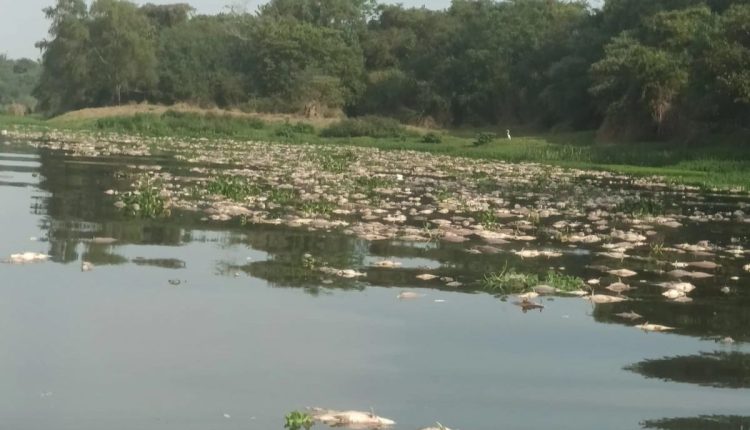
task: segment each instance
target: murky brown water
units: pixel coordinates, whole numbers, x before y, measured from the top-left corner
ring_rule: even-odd
[[[23,265],[0,263],[0,429],[182,429],[281,429],[285,413],[308,406],[370,410],[397,421],[396,429],[417,429],[437,421],[456,429],[571,429],[698,428],[737,429],[750,426],[750,312],[750,274],[742,269],[749,257],[722,251],[734,246],[748,246],[750,224],[732,221],[688,222],[679,230],[657,229],[661,241],[668,245],[708,240],[721,247],[710,256],[664,254],[659,260],[715,261],[721,264],[711,278],[691,280],[697,287],[689,304],[666,301],[656,283],[670,279],[644,248],[629,253],[644,258],[623,264],[640,274],[627,282],[638,287],[627,302],[594,306],[579,298],[550,297],[537,299],[546,309],[524,313],[513,302],[481,291],[479,281],[487,273],[509,265],[526,272],[542,272],[553,266],[585,279],[602,277],[596,265],[623,266],[597,254],[601,244],[571,248],[543,240],[526,246],[558,248],[564,255],[556,260],[523,259],[507,251],[521,246],[501,246],[498,254],[466,253],[480,241],[419,243],[393,240],[367,241],[341,232],[206,221],[201,213],[175,211],[171,218],[146,220],[129,217],[114,208],[106,190],[123,188],[130,166],[144,160],[114,157],[82,158],[14,143],[0,148],[0,257],[27,251],[51,255],[51,262]],[[671,202],[688,212],[734,212],[750,201],[742,196],[674,194]],[[367,274],[359,279],[325,279],[301,264],[305,253],[323,259],[333,267],[350,268]],[[630,311],[646,316],[647,321],[677,328],[668,334],[642,332],[614,314]],[[437,280],[423,283],[414,277],[426,272],[457,279],[465,285],[454,289]],[[165,155],[151,160],[168,171],[187,172],[189,168]],[[416,300],[400,301],[395,297],[406,289],[424,294]],[[377,268],[373,264],[386,258],[401,263],[399,268]],[[93,271],[80,271],[83,260],[94,264]],[[733,345],[718,341],[731,336]]]

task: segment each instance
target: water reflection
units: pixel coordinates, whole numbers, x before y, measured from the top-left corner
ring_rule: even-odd
[[[627,370],[640,374],[648,378],[656,378],[668,381],[687,383],[720,388],[750,388],[750,354],[735,351],[729,352],[719,351],[682,356],[666,357],[659,359],[649,359],[626,367]]]
[[[688,418],[669,418],[654,420],[648,420],[641,423],[642,427],[646,429],[669,430],[741,430],[750,428],[750,416],[720,415],[708,415]]]

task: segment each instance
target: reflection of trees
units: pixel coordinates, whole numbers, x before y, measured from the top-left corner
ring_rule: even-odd
[[[688,383],[723,388],[750,388],[750,354],[738,352],[715,352],[686,356],[665,357],[661,359],[645,360],[625,368],[649,378],[657,378],[669,381]]]
[[[731,430],[746,429],[750,428],[750,416],[712,415],[714,416],[702,416],[686,418],[668,418],[656,420],[648,420],[641,423],[642,427],[647,429],[670,430]]]
[[[610,323],[629,324],[629,322],[615,316],[615,313],[633,311],[644,316],[648,321],[678,328],[679,334],[706,338],[730,336],[738,341],[750,341],[750,331],[746,328],[750,326],[750,300],[746,297],[738,297],[734,296],[717,299],[703,298],[696,302],[687,304],[673,303],[658,299],[652,300],[629,301],[607,306],[597,306],[593,314],[596,321]]]
[[[100,157],[93,159],[67,157],[59,152],[40,149],[39,156],[40,189],[47,192],[31,209],[36,214],[45,215],[40,227],[47,231],[50,244],[50,253],[56,261],[71,262],[79,260],[79,244],[84,243],[83,258],[96,264],[122,264],[128,261],[124,257],[111,253],[116,247],[86,242],[93,237],[111,237],[117,239],[117,243],[147,243],[177,245],[182,243],[183,228],[174,222],[163,220],[142,220],[125,218],[113,207],[113,199],[103,192],[108,189],[120,189],[126,186],[116,179],[129,160]]]

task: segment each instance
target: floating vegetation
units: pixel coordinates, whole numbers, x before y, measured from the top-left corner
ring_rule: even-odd
[[[303,412],[297,411],[293,411],[285,416],[285,421],[284,428],[290,430],[309,430],[314,424],[313,417],[309,414]]]
[[[138,190],[126,192],[120,195],[120,199],[115,205],[120,208],[126,213],[131,216],[146,218],[153,218],[170,215],[170,211],[169,206],[162,193],[157,187],[146,183]]]
[[[482,285],[485,290],[495,293],[508,294],[518,294],[531,292],[536,287],[542,285],[548,286],[552,288],[557,292],[568,292],[577,290],[585,285],[584,281],[578,277],[561,274],[554,271],[549,271],[545,276],[541,277],[535,274],[521,273],[512,268],[508,268],[507,265],[499,272],[491,273],[486,275],[482,281]]]
[[[262,190],[260,186],[253,182],[245,178],[232,176],[224,176],[211,180],[208,184],[206,189],[210,194],[221,195],[234,201],[242,201],[251,196],[257,196],[261,194]]]

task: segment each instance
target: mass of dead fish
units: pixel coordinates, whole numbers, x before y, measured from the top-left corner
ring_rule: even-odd
[[[693,290],[711,282],[720,272],[731,272],[733,282],[740,280],[740,271],[749,272],[747,243],[740,239],[727,244],[705,239],[687,243],[679,234],[684,227],[712,223],[750,223],[744,207],[711,208],[692,204],[688,209],[649,214],[626,210],[645,198],[657,201],[701,201],[703,192],[695,187],[671,185],[656,177],[636,178],[604,171],[588,171],[522,163],[517,164],[408,151],[385,151],[372,148],[236,141],[228,139],[164,139],[51,131],[12,131],[12,136],[33,146],[63,152],[72,157],[101,157],[124,156],[146,159],[155,153],[168,153],[189,168],[176,173],[150,162],[133,162],[122,175],[131,186],[101,191],[116,206],[129,209],[122,196],[150,189],[162,199],[169,212],[199,213],[206,222],[240,221],[244,224],[277,225],[313,231],[337,231],[369,242],[384,241],[450,244],[471,254],[514,258],[519,266],[526,260],[542,263],[581,256],[592,260],[585,275],[591,291],[562,291],[545,285],[532,289],[533,294],[582,296],[597,306],[626,301],[638,284],[657,282],[663,289],[655,299],[687,303]],[[401,261],[382,258],[364,267],[338,268],[323,266],[316,269],[328,278],[366,279],[369,269],[401,269]],[[410,276],[426,285],[462,288],[471,282],[425,273]],[[19,264],[45,261],[48,257],[41,254],[13,254],[6,262]],[[210,184],[231,177],[241,192],[223,194]],[[94,237],[90,244],[107,245],[116,242],[116,238]],[[522,308],[537,305],[530,296],[519,297]]]

